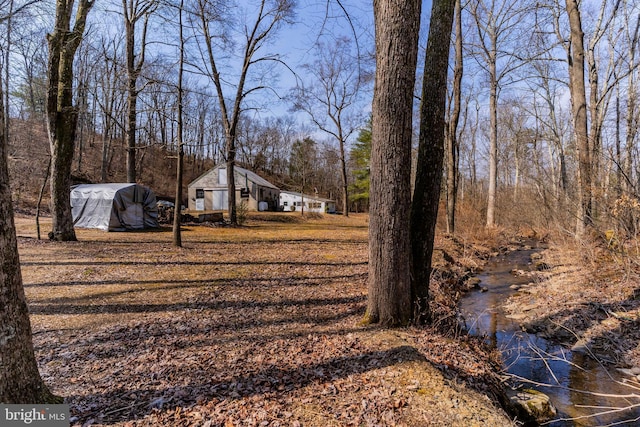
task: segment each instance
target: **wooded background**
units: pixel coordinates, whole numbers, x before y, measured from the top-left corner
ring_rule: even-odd
[[[531,224],[575,229],[578,219],[633,234],[636,229],[638,170],[637,50],[640,24],[639,5],[629,1],[580,2],[470,0],[461,4],[452,38],[447,115],[447,143],[443,191],[449,212],[462,209],[478,216],[487,225]],[[226,136],[234,125],[236,162],[272,179],[276,185],[336,199],[343,210],[362,211],[368,209],[368,171],[374,46],[369,7],[329,2],[330,13],[309,15],[309,4],[282,1],[225,3],[201,0],[184,2],[183,144],[187,160],[184,185],[212,165],[227,160]],[[139,180],[166,197],[174,194],[175,159],[178,149],[178,2],[152,0],[98,1],[88,15],[86,30],[74,61],[73,102],[79,112],[72,174],[76,181],[106,182]],[[55,14],[51,2],[4,0],[3,5],[2,76],[14,201],[32,208],[46,171],[49,148],[44,130],[47,87],[48,35],[52,31]],[[304,56],[291,51],[286,38],[302,24],[320,31],[300,35],[310,41]],[[584,107],[570,101],[577,89],[571,75],[581,69],[577,61],[584,60]],[[575,24],[584,35],[583,53],[570,44]],[[227,102],[229,111],[221,112],[220,96]],[[416,87],[416,110],[420,102],[420,87]],[[450,212],[449,229],[456,227]],[[418,83],[423,68],[419,60]]]

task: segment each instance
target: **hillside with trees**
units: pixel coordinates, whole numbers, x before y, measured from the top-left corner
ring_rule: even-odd
[[[530,416],[515,408],[530,384],[538,395],[554,388],[608,398],[604,401],[575,402],[531,419],[615,423],[637,419],[640,327],[638,230],[640,225],[639,90],[640,5],[630,1],[386,0],[365,1],[213,0],[56,0],[0,0],[0,203],[0,264],[0,403],[66,403],[76,424],[135,425],[441,425],[451,418],[466,423],[516,424]],[[172,240],[166,225],[153,232],[106,234],[74,228],[69,191],[77,183],[137,183],[150,187],[160,198],[187,206],[187,185],[215,165],[225,165],[225,222],[214,224],[184,224],[179,208],[173,217]],[[499,321],[492,317],[494,330],[473,334],[483,315],[468,320],[460,308],[466,299],[488,292],[501,302],[485,310],[517,323],[517,334],[548,340],[554,351],[528,343],[551,377],[526,379],[511,371],[507,351],[497,351]],[[235,167],[249,169],[281,189],[335,200],[340,215],[307,215],[303,212],[248,212],[236,195]],[[526,252],[527,268],[513,267],[511,276],[532,278],[528,283],[488,285],[479,282]],[[589,389],[575,369],[591,373],[592,360],[622,389]],[[440,395],[474,409],[427,409]],[[40,216],[48,239],[40,240]]]
[[[446,117],[445,188],[448,211],[455,210],[454,200],[472,202],[489,225],[509,226],[517,221],[543,227],[558,226],[571,231],[579,208],[594,211],[579,218],[606,230],[616,199],[634,195],[636,160],[635,146],[637,113],[635,98],[637,77],[635,8],[628,4],[606,3],[580,10],[584,36],[585,93],[583,102],[568,84],[576,61],[569,57],[569,15],[557,4],[492,5],[478,1],[463,8],[453,29]],[[162,196],[172,196],[173,183],[154,178],[155,170],[172,173],[170,162],[177,154],[177,41],[169,40],[178,21],[175,7],[151,1],[127,4],[127,8],[95,9],[88,15],[89,29],[74,58],[73,105],[79,110],[71,173],[76,179],[97,182],[131,181],[132,177],[155,188]],[[254,96],[241,99],[234,125],[234,162],[273,179],[275,184],[292,189],[303,186],[298,164],[311,160],[304,187],[341,202],[355,197],[348,210],[366,210],[361,187],[367,185],[369,154],[363,154],[357,135],[368,127],[367,101],[371,98],[371,40],[359,34],[355,18],[349,39],[341,38],[333,55],[312,54],[299,70],[277,69],[287,55],[261,44],[254,62],[273,66],[249,68],[245,77],[252,84],[244,90]],[[45,122],[48,50],[44,36],[52,26],[53,9],[39,2],[18,6],[5,24],[10,25],[4,81],[10,161],[15,161],[21,172],[14,174],[15,199],[33,201],[39,190],[37,183],[19,183],[26,176],[45,175],[48,139]],[[211,58],[205,65],[196,59],[208,52],[198,39],[203,29],[196,19],[203,13],[185,6],[186,51],[183,114],[184,150],[192,164],[184,168],[191,177],[228,158],[218,89],[200,76],[211,72]],[[107,33],[105,25],[122,26],[128,21],[139,37],[134,38],[135,69],[127,71],[126,32]],[[572,106],[582,103],[586,118],[588,147],[581,147],[575,139]],[[337,116],[315,117],[311,113],[336,108],[348,122],[348,130],[334,130]],[[350,91],[342,94],[343,105],[322,104],[321,92],[337,94],[337,82]],[[310,160],[300,159],[293,145],[308,138],[314,142]],[[130,123],[132,71],[136,74],[135,130]],[[232,51],[241,41],[221,39],[215,51]],[[280,34],[302,19],[293,17],[276,21]],[[233,83],[221,82],[223,99],[232,99]],[[285,82],[293,71],[300,82],[290,93]],[[515,205],[527,204],[527,218],[513,215]],[[220,72],[238,74],[225,56]],[[533,27],[534,36],[522,51],[520,42]],[[37,165],[20,166],[21,158],[37,157]],[[352,55],[359,68],[347,69],[345,56]],[[412,152],[416,158],[418,128],[414,126]],[[142,50],[161,43],[169,48]],[[278,41],[279,32],[264,34]],[[417,64],[417,74],[423,73],[423,64]],[[336,35],[320,33],[319,39]],[[496,82],[484,88],[484,80]],[[272,86],[264,84],[271,75]],[[321,42],[315,49],[326,50]]]

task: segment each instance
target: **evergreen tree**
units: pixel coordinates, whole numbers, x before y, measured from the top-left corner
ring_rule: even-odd
[[[350,152],[350,156],[353,169],[354,183],[350,186],[351,200],[358,205],[358,209],[361,208],[368,210],[370,189],[370,170],[371,148],[371,139],[372,135],[371,128],[372,124],[370,119],[365,128],[361,129],[357,139]]]

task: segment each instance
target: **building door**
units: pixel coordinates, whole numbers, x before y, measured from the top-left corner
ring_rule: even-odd
[[[204,211],[205,209],[205,199],[204,190],[202,189],[196,189],[196,191],[195,210],[200,211]]]
[[[228,190],[212,190],[212,210],[228,210]]]

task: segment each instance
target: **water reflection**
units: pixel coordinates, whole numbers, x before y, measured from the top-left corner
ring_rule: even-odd
[[[537,336],[523,332],[517,322],[506,317],[501,307],[512,291],[511,285],[523,285],[531,280],[525,276],[517,277],[510,273],[514,269],[527,270],[531,255],[535,250],[523,250],[509,253],[506,257],[495,259],[487,265],[486,270],[478,276],[482,280],[481,286],[486,288],[487,292],[473,291],[461,301],[461,310],[471,334],[485,337],[489,344],[501,350],[507,372],[523,379],[527,387],[537,389],[548,395],[558,411],[558,419],[548,424],[552,427],[577,426],[640,426],[640,409],[621,411],[615,409],[640,404],[640,383],[624,383],[625,379],[616,371],[608,371],[587,355],[573,352]],[[618,397],[623,395],[630,395],[626,399]]]

